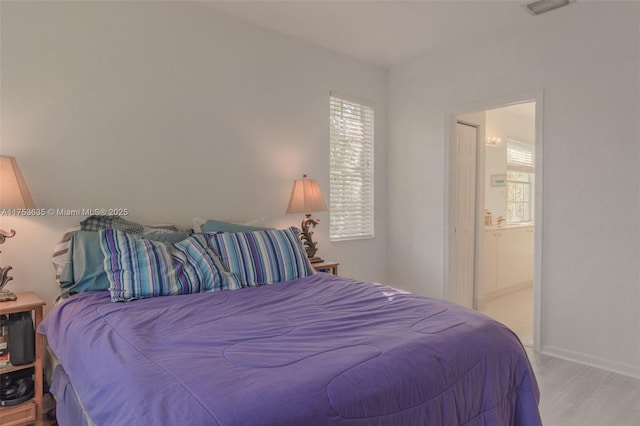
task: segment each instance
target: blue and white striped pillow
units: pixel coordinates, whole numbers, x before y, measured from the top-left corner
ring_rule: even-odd
[[[230,273],[240,278],[244,285],[250,287],[295,279],[312,275],[315,271],[309,261],[300,239],[298,229],[293,227],[285,230],[269,230],[231,233],[225,232],[206,234],[209,246],[218,255]]]
[[[234,289],[241,288],[240,282],[227,272],[215,254],[207,246],[206,239],[201,235],[195,235],[175,244],[144,239],[110,228],[100,231],[100,240],[101,248],[105,256],[104,265],[110,284],[109,288],[113,302],[152,297]]]

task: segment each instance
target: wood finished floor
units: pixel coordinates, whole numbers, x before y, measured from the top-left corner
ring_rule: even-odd
[[[533,351],[533,289],[530,287],[493,300],[487,303],[483,312],[511,328],[521,338],[535,372],[541,393],[540,409],[544,426],[640,426],[640,380],[541,354]]]
[[[540,409],[544,426],[640,426],[640,380],[541,354],[527,348],[528,355],[534,369],[541,393]]]

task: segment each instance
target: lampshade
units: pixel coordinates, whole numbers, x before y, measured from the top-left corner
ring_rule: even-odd
[[[8,156],[0,156],[0,208],[11,209],[30,209],[35,208],[35,203],[32,197],[18,166],[16,158]]]
[[[322,211],[326,211],[327,207],[319,187],[315,179],[308,179],[306,175],[304,175],[302,180],[295,180],[286,214],[307,213]]]

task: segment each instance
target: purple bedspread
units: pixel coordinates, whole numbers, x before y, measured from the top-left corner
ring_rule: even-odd
[[[538,409],[539,392],[534,375],[521,343],[509,329],[479,313],[446,302],[405,293],[386,286],[362,283],[326,274],[317,274],[303,279],[261,287],[222,292],[153,298],[124,303],[110,303],[108,291],[78,294],[50,312],[39,329],[63,365],[90,417],[99,425],[213,425],[310,424],[477,425],[541,425]]]

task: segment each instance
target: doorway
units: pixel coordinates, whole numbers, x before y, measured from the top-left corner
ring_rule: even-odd
[[[540,349],[540,304],[542,209],[542,93],[537,93],[529,97],[464,108],[449,115],[447,201],[447,246],[446,293],[449,299],[483,312],[510,327],[526,345]],[[459,154],[467,155],[470,150],[461,148],[461,124],[474,127],[476,131],[474,168],[466,164],[467,172],[475,169],[476,185],[460,185],[461,165]],[[475,218],[475,229],[469,231],[458,219],[465,216],[464,209]],[[473,248],[473,263],[461,255],[470,244]],[[466,206],[459,200],[475,200],[473,207]]]
[[[476,309],[505,324],[516,333],[525,346],[533,346],[533,273],[535,214],[535,102],[528,102],[485,111],[484,170],[484,217],[483,242],[477,241],[480,245],[478,261],[482,263],[483,273],[476,282]]]

